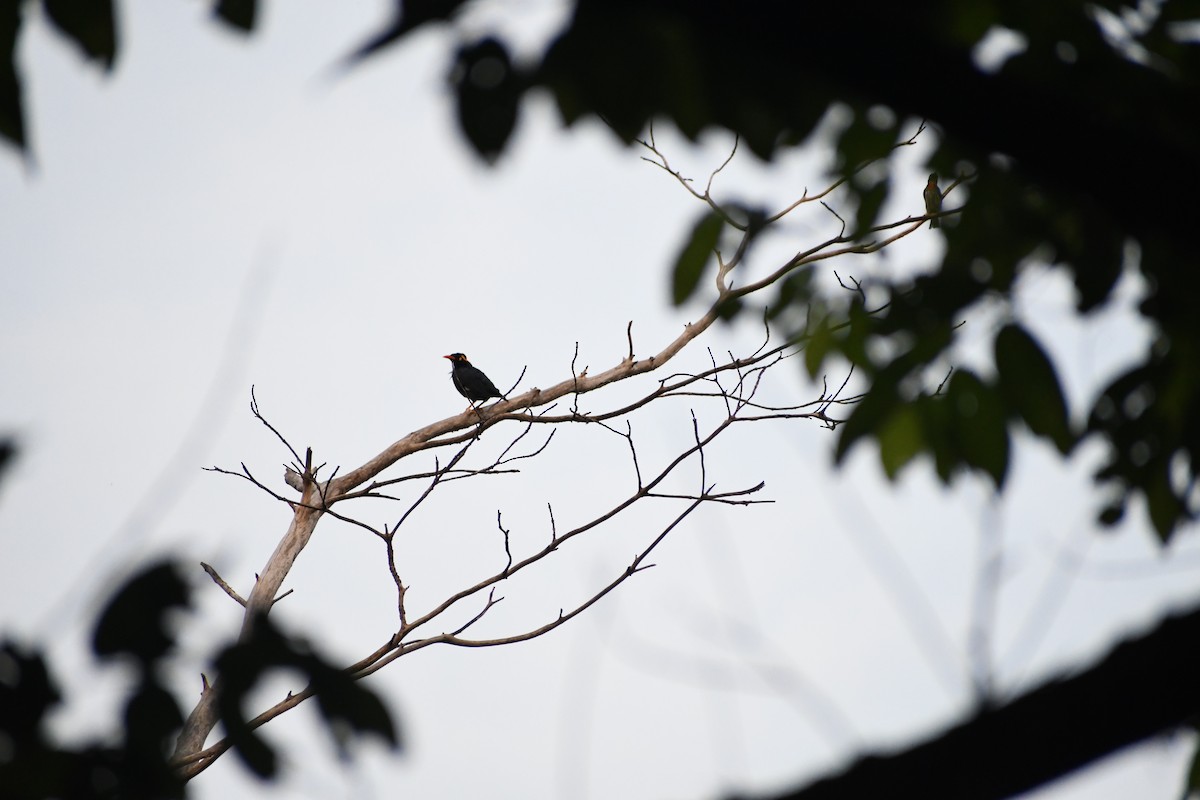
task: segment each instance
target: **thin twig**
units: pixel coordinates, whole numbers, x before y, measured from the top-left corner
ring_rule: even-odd
[[[214,568],[205,562],[201,562],[201,565],[204,570],[220,588],[240,605],[246,607],[246,601],[218,574]]]

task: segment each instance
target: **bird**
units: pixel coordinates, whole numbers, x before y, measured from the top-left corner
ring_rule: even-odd
[[[926,210],[927,214],[932,214],[940,212],[942,204],[942,195],[938,187],[938,178],[937,173],[931,173],[923,193]],[[930,220],[930,228],[939,228],[939,220],[935,218]]]
[[[474,408],[475,402],[483,402],[491,398],[503,396],[488,377],[480,370],[471,364],[465,355],[460,352],[442,356],[452,362],[452,377],[453,383],[458,392],[469,400]]]

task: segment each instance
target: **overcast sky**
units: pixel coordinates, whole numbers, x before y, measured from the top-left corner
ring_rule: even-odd
[[[198,695],[206,654],[237,633],[240,609],[199,571],[203,559],[245,595],[289,522],[288,509],[245,482],[200,469],[245,465],[279,491],[286,450],[247,410],[252,383],[264,414],[292,443],[345,472],[410,431],[463,410],[441,355],[462,350],[500,386],[544,387],[569,377],[573,354],[594,373],[622,359],[630,320],[638,357],[660,350],[702,307],[670,308],[667,269],[700,205],[673,180],[592,122],[563,131],[544,96],[525,105],[514,143],[493,169],[481,165],[460,139],[444,84],[449,50],[499,20],[524,48],[543,41],[563,19],[557,2],[476,8],[455,30],[428,31],[343,75],[333,65],[385,22],[391,3],[271,2],[248,41],[208,21],[205,3],[120,2],[120,54],[111,76],[98,74],[31,12],[19,49],[33,154],[0,151],[0,429],[18,436],[22,454],[0,489],[0,620],[5,633],[48,644],[68,697],[55,729],[73,739],[105,732],[123,683],[87,655],[86,633],[108,588],[139,565],[164,554],[182,558],[196,578],[198,610],[186,620],[175,684],[186,710]],[[726,491],[766,481],[767,506],[702,508],[655,550],[655,565],[568,626],[530,643],[481,651],[426,648],[368,679],[396,713],[408,745],[399,757],[371,744],[341,764],[304,706],[264,729],[285,750],[285,779],[265,789],[269,797],[703,798],[780,788],[833,768],[863,748],[896,746],[963,715],[973,696],[972,627],[987,630],[986,661],[1001,694],[1016,692],[1194,600],[1200,553],[1191,529],[1167,552],[1156,546],[1137,507],[1119,530],[1098,534],[1092,521],[1102,500],[1088,479],[1099,451],[1086,445],[1065,465],[1022,435],[1004,497],[970,477],[940,488],[923,460],[887,485],[872,446],[860,445],[840,472],[830,466],[834,436],[814,423],[736,425],[707,456],[708,477]],[[406,525],[400,555],[413,607],[427,607],[503,565],[498,509],[518,553],[534,551],[549,537],[548,503],[560,528],[578,524],[621,500],[635,485],[624,440],[596,428],[569,427],[519,473],[447,485]],[[395,631],[395,599],[380,543],[363,530],[326,518],[289,577],[277,616],[339,664],[360,660]],[[610,581],[679,509],[664,501],[579,538],[504,592],[475,633],[498,637],[542,625]],[[1127,277],[1114,304],[1084,323],[1072,318],[1072,289],[1054,271],[1032,266],[1014,313],[1050,343],[1077,414],[1098,386],[1147,341],[1129,313],[1140,287]],[[1183,738],[1147,745],[1041,793],[1042,798],[1176,797],[1193,743]],[[715,182],[717,197],[784,205],[827,179],[828,143],[822,137],[768,166],[741,152]],[[692,408],[703,425],[719,421],[720,407],[694,399],[668,402],[631,420],[645,471],[689,446]],[[928,269],[940,255],[941,235],[925,228],[879,256],[829,262],[823,269],[858,278]],[[829,233],[832,216],[804,208],[756,251],[740,280],[766,272]],[[750,353],[763,335],[749,314],[735,326],[715,328],[677,358],[672,370],[701,371],[713,352]],[[729,155],[732,139],[714,135],[695,146],[662,129],[657,141],[684,173],[702,180]],[[933,133],[897,158],[899,192],[883,210],[890,219],[921,213],[922,160],[934,143]],[[196,798],[243,796],[263,789],[230,754],[192,783]],[[795,359],[771,370],[762,390],[767,402],[796,405],[818,396]],[[1001,314],[984,308],[967,323],[956,363],[987,367],[985,343]],[[591,411],[609,409],[654,386],[654,377],[584,399]],[[376,500],[345,510],[376,526],[394,521],[402,507]],[[981,554],[1000,553],[998,590],[980,597]],[[478,458],[501,451],[517,431],[497,427],[484,436]],[[297,687],[279,679],[261,693],[262,708]],[[392,476],[431,467],[431,456],[392,468]],[[683,492],[699,479],[693,467],[672,485]]]

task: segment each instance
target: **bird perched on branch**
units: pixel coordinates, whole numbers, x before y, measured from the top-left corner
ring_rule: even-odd
[[[933,214],[941,211],[942,203],[942,195],[938,187],[938,177],[936,173],[931,173],[923,193],[926,210],[927,214]],[[935,218],[930,220],[930,228],[939,228],[939,220]]]
[[[452,380],[457,391],[471,402],[473,407],[476,402],[482,402],[494,397],[502,397],[501,393],[483,372],[471,364],[463,353],[454,353],[443,357],[452,362]]]

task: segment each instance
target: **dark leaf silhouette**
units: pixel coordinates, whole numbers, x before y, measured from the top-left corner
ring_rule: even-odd
[[[64,36],[78,46],[85,56],[96,61],[105,69],[111,69],[115,60],[117,52],[115,11],[111,0],[43,0],[43,6],[49,18]]]
[[[23,150],[26,144],[21,82],[16,63],[16,43],[21,24],[22,3],[11,1],[0,3],[0,66],[0,136]]]
[[[216,665],[224,682],[218,698],[219,712],[230,742],[250,770],[263,777],[275,775],[278,760],[273,749],[246,718],[243,706],[245,697],[268,670],[286,668],[295,669],[305,677],[340,752],[344,753],[348,734],[375,734],[394,747],[399,747],[400,741],[393,722],[381,700],[348,673],[330,664],[312,651],[304,642],[283,635],[267,617],[261,615],[255,619],[250,636],[225,650],[217,659]]]
[[[221,20],[236,30],[248,33],[254,29],[257,20],[258,8],[257,0],[219,0],[213,13]]]
[[[387,26],[354,52],[347,60],[347,64],[351,65],[397,43],[404,37],[427,23],[449,21],[467,0],[395,0],[396,11],[392,20]]]
[[[1001,390],[1006,402],[1015,414],[1025,421],[1031,431],[1052,441],[1063,455],[1071,450],[1074,440],[1069,424],[1066,404],[1055,369],[1039,343],[1027,331],[1016,325],[1008,325],[995,336],[995,356]]]
[[[497,39],[488,38],[460,49],[450,78],[457,96],[459,125],[462,131],[479,155],[489,162],[494,161],[504,149],[516,125],[524,79],[516,71],[505,47]]]
[[[124,586],[102,611],[93,638],[93,651],[100,656],[132,655],[145,666],[165,655],[174,644],[174,636],[169,628],[167,616],[172,609],[189,607],[191,590],[181,576],[176,565],[168,562],[155,565],[139,573]]]
[[[706,266],[712,258],[723,226],[723,220],[714,212],[705,212],[695,224],[676,259],[673,271],[672,297],[675,304],[680,305],[690,298],[700,284]]]

